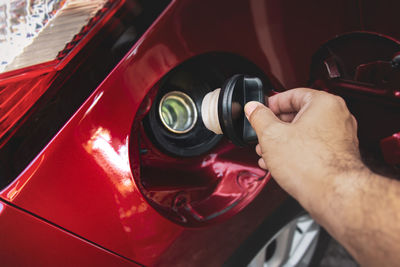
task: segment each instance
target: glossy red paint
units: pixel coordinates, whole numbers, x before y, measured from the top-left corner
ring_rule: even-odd
[[[0,74],[0,87],[2,88],[0,98],[1,102],[0,119],[0,147],[2,147],[24,120],[27,113],[38,100],[49,88],[56,76],[59,76],[64,67],[69,63],[88,42],[105,24],[115,13],[121,6],[125,0],[118,1],[114,0],[110,0],[74,37],[57,56],[54,60]]]
[[[271,177],[257,166],[258,156],[253,152],[255,147],[247,148],[238,148],[224,141],[206,155],[187,159],[170,157],[158,151],[144,135],[142,131],[140,148],[146,147],[147,153],[140,155],[137,134],[132,137],[132,157],[131,163],[135,179],[141,190],[157,209],[162,213],[176,222],[186,226],[200,226],[223,221],[237,213],[250,203],[261,190]]]
[[[143,99],[158,81],[173,68],[191,57],[209,52],[222,51],[239,55],[257,64],[271,79],[278,88],[287,88],[307,84],[309,67],[312,55],[323,42],[341,33],[360,29],[358,2],[345,0],[327,2],[315,1],[293,1],[289,3],[271,0],[229,1],[207,1],[174,1],[113,71],[48,145],[14,182],[1,192],[2,198],[101,246],[145,265],[162,265],[187,266],[189,261],[191,266],[220,266],[255,228],[277,208],[288,197],[272,180],[268,182],[260,195],[241,212],[228,220],[200,228],[187,228],[172,222],[155,210],[144,198],[135,179],[138,174],[132,171],[131,164],[137,164],[133,156],[137,151],[130,151],[130,140],[134,138],[136,132],[131,133],[133,122]],[[209,154],[198,158],[189,169],[207,171],[206,176],[213,178],[218,175],[218,167],[223,170],[236,169],[233,176],[237,175],[237,171],[248,169],[259,175],[255,162],[250,163],[249,150],[241,150],[222,143]],[[148,165],[157,163],[157,158],[147,158]],[[231,150],[236,157],[225,157],[226,150]],[[172,170],[182,159],[171,160]],[[211,163],[209,169],[202,169],[201,164]],[[173,179],[165,174],[160,179]]]
[[[2,230],[0,237],[1,248],[0,252],[1,264],[5,266],[106,266],[140,266],[131,261],[127,260],[86,241],[78,238],[56,227],[18,209],[0,201],[0,227]]]
[[[21,119],[37,100],[44,94],[55,75],[55,70],[41,70],[38,74],[36,70],[30,73],[10,78],[0,78],[0,85],[2,89],[1,96],[0,127],[0,147],[2,147],[12,135],[15,130],[18,123]]]

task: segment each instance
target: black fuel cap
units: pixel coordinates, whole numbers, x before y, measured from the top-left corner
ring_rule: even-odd
[[[254,130],[251,126],[244,113],[244,107],[247,102],[256,101],[265,104],[265,98],[263,90],[263,84],[260,78],[241,74],[237,74],[227,80],[222,87],[218,100],[218,117],[223,134],[237,146],[243,146],[257,142],[257,136]]]

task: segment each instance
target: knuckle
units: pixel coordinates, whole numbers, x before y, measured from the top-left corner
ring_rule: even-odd
[[[345,101],[342,97],[338,96],[335,96],[338,103],[342,108],[346,108],[347,110],[347,106]]]
[[[357,130],[358,126],[358,123],[354,115],[351,115],[353,125]]]
[[[302,93],[311,93],[311,94],[319,91],[317,91],[317,90],[309,88],[304,87],[300,87],[293,90],[296,90]]]
[[[336,101],[341,105],[346,105],[346,103],[342,97],[337,95],[334,97],[336,97]]]
[[[319,91],[321,90],[315,92],[315,94],[316,96],[321,97],[330,97],[335,96],[327,92],[323,91]]]
[[[343,98],[339,96],[327,93],[328,92],[321,92],[321,95],[319,96],[323,97],[324,101],[323,101],[325,105],[329,108],[345,110],[347,110],[347,107],[345,102]]]

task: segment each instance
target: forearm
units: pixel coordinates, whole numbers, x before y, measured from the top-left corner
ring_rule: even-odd
[[[259,143],[255,150],[260,157],[259,166],[269,170],[280,186],[300,202],[305,209],[340,242],[344,245],[355,258],[363,265],[375,266],[398,265],[400,260],[400,183],[371,173],[361,162],[357,134],[357,123],[354,117],[349,111],[343,99],[327,93],[304,88],[298,88],[275,95],[268,99],[269,108],[255,102],[247,103],[245,109],[246,115],[257,134]]]
[[[374,174],[365,168],[364,170],[346,174],[342,177],[334,179],[335,183],[332,187],[331,191],[327,196],[325,202],[321,207],[320,211],[314,212],[317,219],[339,242],[343,244],[356,259],[360,263],[364,266],[396,266],[400,261],[400,182]]]

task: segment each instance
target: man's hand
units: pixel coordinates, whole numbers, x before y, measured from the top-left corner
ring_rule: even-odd
[[[260,157],[259,164],[261,168],[268,169],[281,187],[298,200],[323,227],[349,250],[352,255],[364,266],[397,266],[400,261],[400,182],[377,175],[369,171],[360,160],[357,135],[357,124],[355,118],[351,115],[342,98],[323,92],[310,89],[300,88],[275,95],[268,99],[269,108],[257,102],[248,102],[245,107],[245,113],[257,134],[259,143],[255,150]]]
[[[245,108],[246,115],[257,133],[259,144],[256,148],[256,152],[260,157],[259,166],[270,171],[272,175],[283,188],[300,201],[303,206],[312,212],[316,206],[315,199],[322,199],[327,195],[327,191],[333,190],[335,185],[333,180],[343,172],[349,172],[363,168],[359,154],[357,134],[357,124],[355,118],[351,115],[342,98],[320,91],[304,88],[300,88],[284,92],[271,97],[268,99],[269,109],[258,102],[249,102]]]

